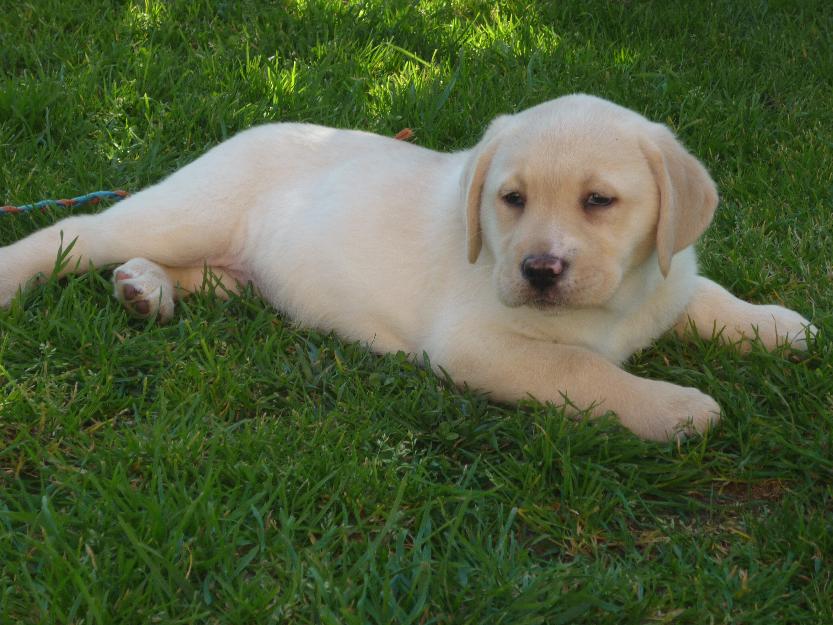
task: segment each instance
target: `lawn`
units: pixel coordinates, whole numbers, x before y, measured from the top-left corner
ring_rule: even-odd
[[[110,297],[107,271],[45,283],[0,312],[0,623],[259,623],[380,624],[833,623],[833,368],[833,3],[826,1],[442,1],[406,2],[310,0],[296,2],[31,0],[8,4],[0,13],[0,204],[18,204],[105,189],[140,190],[241,129],[270,121],[299,120],[390,134],[411,126],[420,145],[449,151],[473,145],[491,117],[578,90],[606,97],[671,126],[712,171],[723,197],[715,222],[699,245],[703,272],[750,301],[782,303],[813,319],[822,332],[803,361],[755,348],[745,356],[712,340],[685,344],[667,337],[626,364],[632,372],[701,388],[725,409],[721,426],[707,436],[678,445],[643,443],[611,420],[572,422],[550,405],[495,405],[477,393],[458,390],[403,355],[380,357],[336,337],[297,330],[250,292],[223,302],[203,293],[185,303],[166,327],[134,320]],[[9,243],[73,211],[51,208],[39,214],[0,217],[0,244]]]

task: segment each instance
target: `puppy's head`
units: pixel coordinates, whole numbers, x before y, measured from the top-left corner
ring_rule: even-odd
[[[668,275],[673,254],[693,244],[710,222],[718,201],[715,185],[702,165],[685,150],[665,126],[649,122],[639,114],[592,96],[572,95],[548,102],[515,115],[496,118],[470,156],[462,182],[467,214],[468,259],[475,263],[484,244],[495,258],[494,277],[501,301],[508,306],[527,305],[542,309],[601,307],[615,295],[626,274],[647,262],[657,262],[662,275]]]

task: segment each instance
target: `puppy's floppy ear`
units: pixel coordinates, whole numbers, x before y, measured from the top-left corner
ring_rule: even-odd
[[[493,158],[498,146],[501,129],[507,125],[509,116],[500,116],[491,123],[480,142],[472,149],[465,167],[461,182],[466,211],[467,255],[470,263],[475,263],[479,255],[482,245],[482,236],[480,220],[483,186]]]
[[[718,203],[718,196],[715,183],[701,163],[680,144],[669,129],[660,124],[652,124],[652,131],[646,139],[641,142],[641,147],[648,161],[656,182],[659,193],[659,213],[656,240],[659,265],[663,275],[667,277],[673,255],[694,243],[707,227],[711,221]]]

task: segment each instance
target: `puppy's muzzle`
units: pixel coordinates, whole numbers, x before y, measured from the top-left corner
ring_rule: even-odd
[[[567,261],[561,258],[548,254],[542,255],[532,255],[525,257],[521,264],[521,272],[523,276],[532,287],[539,292],[543,292],[548,290],[555,286],[565,273],[569,265]]]

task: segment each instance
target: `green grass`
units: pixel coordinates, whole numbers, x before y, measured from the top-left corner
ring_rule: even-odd
[[[722,191],[722,207],[700,247],[703,271],[751,301],[783,303],[812,318],[822,331],[807,360],[796,362],[756,349],[745,357],[715,343],[664,340],[627,364],[634,373],[700,387],[724,406],[724,421],[710,436],[678,446],[640,442],[611,420],[576,424],[543,405],[499,406],[450,386],[402,356],[378,357],[332,336],[298,331],[250,293],[223,303],[204,294],[184,303],[171,324],[161,328],[131,319],[110,296],[105,273],[39,286],[0,317],[0,623],[439,623],[692,623],[819,624],[833,622],[833,294],[833,4],[824,0],[739,2],[465,1],[131,2],[32,0],[9,4],[0,14],[0,202],[14,204],[108,188],[139,190],[240,129],[268,121],[299,120],[392,133],[410,125],[420,145],[447,150],[473,145],[490,117],[577,90],[602,95],[671,125],[711,169]],[[0,218],[0,243],[8,243],[70,212]]]

